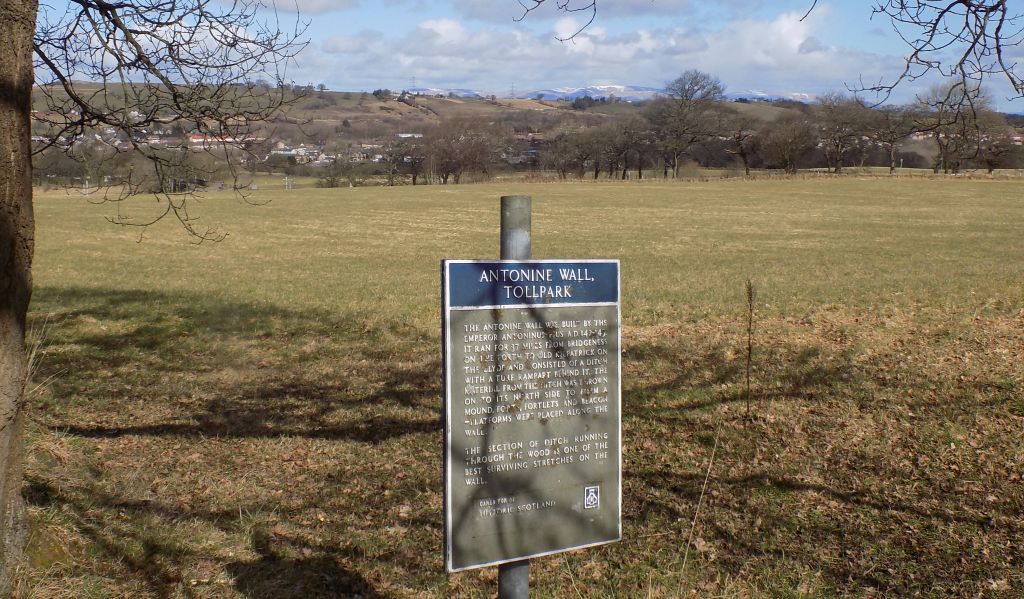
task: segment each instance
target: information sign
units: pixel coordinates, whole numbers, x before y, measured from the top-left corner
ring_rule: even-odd
[[[619,262],[615,260],[466,261],[454,260],[442,263],[445,394],[445,553],[447,569],[453,572],[620,540],[621,536],[621,463]]]

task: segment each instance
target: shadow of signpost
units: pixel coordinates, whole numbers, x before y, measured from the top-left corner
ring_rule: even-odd
[[[253,549],[261,556],[258,560],[228,563],[226,568],[233,578],[236,588],[247,597],[254,599],[333,599],[339,597],[360,597],[364,599],[383,599],[388,596],[378,593],[368,581],[356,571],[344,565],[345,555],[336,551],[328,553],[318,552],[314,555],[310,547],[300,547],[298,551],[308,553],[309,557],[292,558],[279,555],[272,540],[262,531],[253,536]]]

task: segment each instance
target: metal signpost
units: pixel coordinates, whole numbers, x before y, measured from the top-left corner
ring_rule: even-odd
[[[621,464],[619,264],[617,260],[530,260],[530,197],[502,197],[501,260],[446,260],[442,265],[445,390],[445,563],[450,572],[499,564],[499,597],[527,597],[529,559],[533,557],[616,541],[621,538]]]

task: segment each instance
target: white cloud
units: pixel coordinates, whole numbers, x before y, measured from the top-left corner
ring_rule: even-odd
[[[363,52],[378,42],[383,41],[383,35],[375,31],[365,30],[353,35],[339,35],[328,38],[322,43],[322,49],[329,54],[354,54]]]
[[[693,9],[691,0],[612,0],[599,3],[599,13],[603,16],[636,16],[648,14],[664,15],[669,14],[679,14]]]
[[[679,14],[692,8],[693,0],[599,0],[597,11],[598,17],[640,17],[648,15],[658,15]],[[507,23],[522,18],[527,12],[524,7],[533,5],[532,0],[524,0],[522,6],[514,0],[452,0],[452,4],[462,16],[471,19],[500,23]],[[588,21],[593,13],[589,6],[591,0],[569,0],[565,10],[560,10],[555,0],[548,0],[529,13],[530,21],[558,19],[565,17],[573,17],[584,22]]]
[[[524,14],[524,9],[514,2],[506,2],[471,0],[453,0],[452,4],[459,13],[466,18],[501,23],[510,22]]]
[[[270,6],[280,11],[285,12],[295,11],[297,9],[300,15],[314,15],[337,11],[349,10],[358,7],[360,0],[278,0],[270,2]]]
[[[434,42],[442,45],[463,43],[467,41],[468,32],[466,28],[458,21],[447,19],[439,19],[437,20],[430,20],[420,23],[418,28],[421,32],[432,34],[434,38]]]
[[[666,36],[663,51],[666,55],[672,56],[698,53],[709,49],[709,43],[705,34],[699,31],[693,30],[676,30],[671,32]]]
[[[824,27],[829,17],[825,4],[801,22],[802,10],[764,19],[744,18],[731,20],[714,29],[690,26],[658,29],[639,28],[627,33],[612,33],[602,25],[590,27],[565,44],[554,38],[575,32],[584,21],[562,14],[543,31],[438,18],[425,20],[408,32],[392,36],[366,31],[353,35],[332,37],[309,51],[299,62],[314,82],[324,80],[332,89],[372,89],[378,87],[406,88],[413,77],[423,86],[471,87],[484,92],[505,92],[514,81],[517,90],[607,82],[659,86],[687,69],[696,68],[718,76],[732,92],[760,88],[774,93],[840,90],[863,74],[868,81],[890,74],[900,59],[834,47],[820,41],[827,38]],[[636,0],[628,3],[645,8],[647,0]]]

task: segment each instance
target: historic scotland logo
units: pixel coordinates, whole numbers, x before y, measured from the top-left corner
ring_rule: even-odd
[[[595,509],[600,507],[600,486],[588,486],[584,488],[584,509]]]

